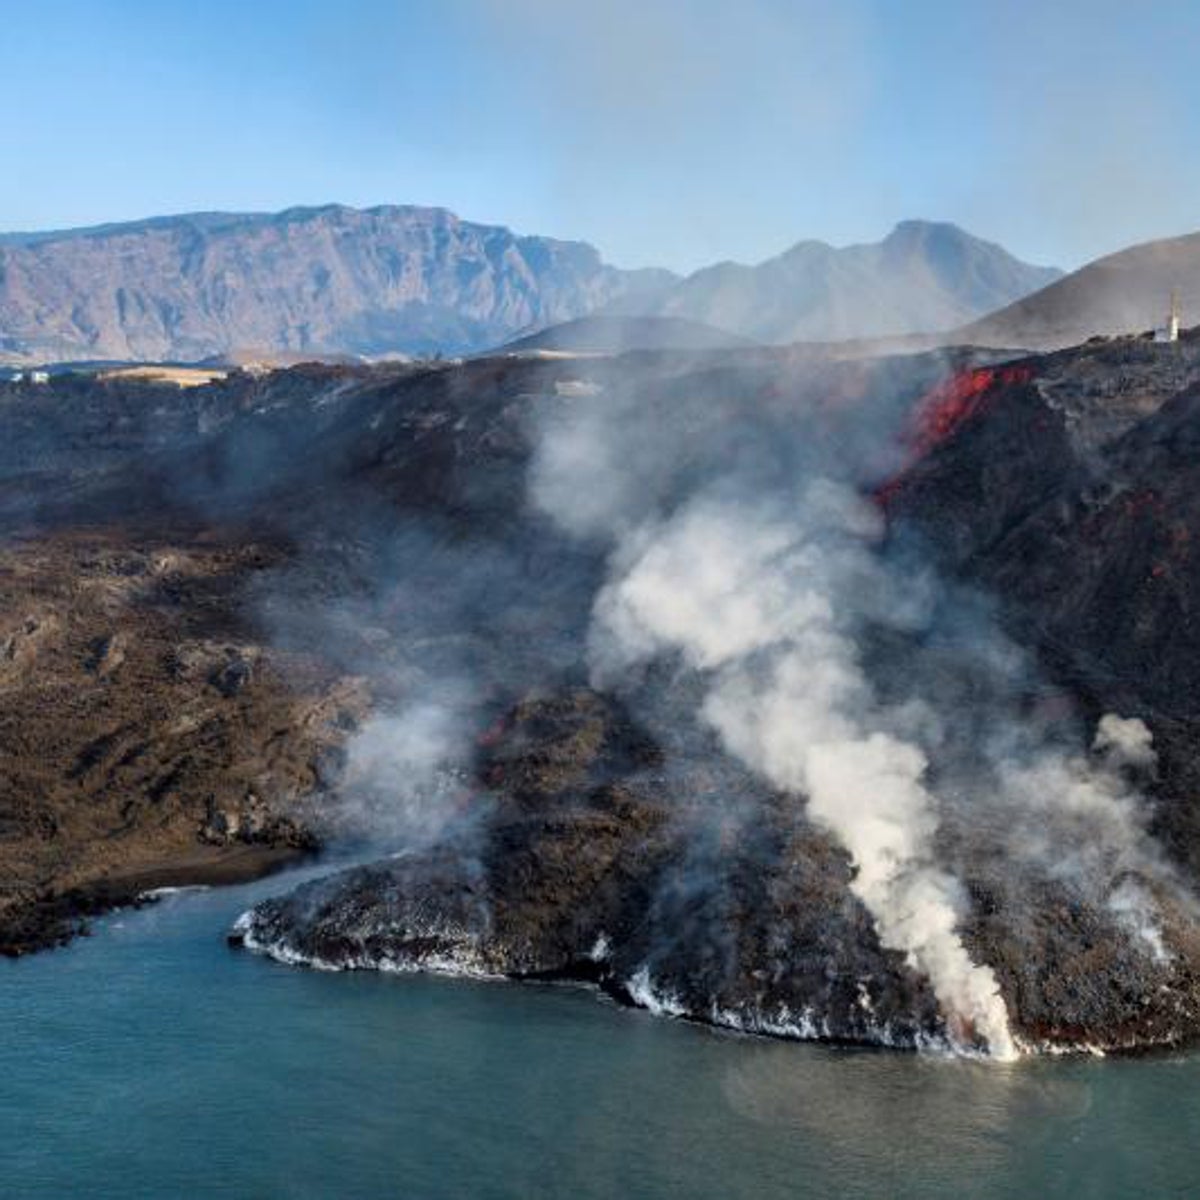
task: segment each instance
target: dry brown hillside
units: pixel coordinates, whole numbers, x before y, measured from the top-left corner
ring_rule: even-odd
[[[1171,290],[1178,290],[1184,325],[1200,322],[1200,233],[1185,236],[1145,243],[1102,258],[987,317],[956,330],[948,340],[984,346],[1056,349],[1079,344],[1094,336],[1142,333],[1164,323],[1169,309]]]

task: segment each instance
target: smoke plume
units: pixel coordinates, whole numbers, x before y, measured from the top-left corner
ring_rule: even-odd
[[[703,683],[695,719],[716,732],[725,748],[797,802],[797,812],[837,838],[853,864],[852,890],[872,916],[881,943],[929,980],[940,1003],[950,1044],[1007,1058],[1017,1050],[997,976],[971,949],[969,877],[988,871],[1019,913],[1028,878],[1051,880],[1105,909],[1158,962],[1167,954],[1157,923],[1152,881],[1168,877],[1144,829],[1145,805],[1129,785],[1128,775],[1153,767],[1153,752],[1145,725],[1110,714],[1099,723],[1091,756],[1074,722],[1048,723],[1028,708],[1028,696],[1038,685],[1033,664],[1002,632],[987,604],[940,579],[920,552],[892,541],[870,493],[896,428],[870,407],[834,428],[813,413],[703,413],[694,405],[647,405],[644,397],[610,396],[604,407],[561,415],[547,424],[531,478],[533,498],[574,535],[607,542],[609,576],[595,599],[588,659],[596,686],[634,694],[653,663],[669,662]]]
[[[999,1056],[1013,1052],[1005,1008],[991,969],[973,963],[957,931],[963,908],[962,886],[933,860],[938,808],[925,783],[928,761],[922,749],[901,734],[911,715],[880,703],[860,665],[854,629],[857,613],[845,600],[859,588],[869,593],[884,584],[865,548],[879,536],[879,520],[863,501],[825,480],[816,480],[784,508],[700,496],[662,525],[637,530],[618,554],[624,561],[597,601],[592,660],[599,681],[610,685],[629,666],[663,652],[676,652],[709,679],[701,717],[718,732],[727,748],[782,789],[807,796],[809,816],[841,841],[856,868],[852,887],[876,921],[883,946],[903,952],[914,969],[928,977],[965,1044],[978,1036]]]
[[[410,851],[432,846],[466,821],[466,765],[463,761],[464,747],[470,744],[464,710],[443,699],[425,695],[372,717],[348,742],[346,766],[342,780],[342,819],[352,828],[379,841],[386,841]]]

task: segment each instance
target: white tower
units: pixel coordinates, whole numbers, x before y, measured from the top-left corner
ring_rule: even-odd
[[[1180,327],[1180,311],[1178,291],[1174,289],[1171,293],[1170,307],[1166,325],[1156,330],[1155,340],[1159,342],[1178,342]]]

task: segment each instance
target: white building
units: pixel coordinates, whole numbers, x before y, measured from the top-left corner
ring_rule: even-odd
[[[1169,314],[1165,326],[1160,327],[1155,330],[1155,342],[1172,343],[1178,341],[1180,329],[1180,312],[1178,292],[1174,290],[1171,295],[1171,300]]]

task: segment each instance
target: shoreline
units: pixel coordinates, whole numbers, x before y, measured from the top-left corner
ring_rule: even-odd
[[[315,858],[320,850],[283,845],[244,845],[233,847],[200,847],[188,855],[100,876],[60,892],[43,895],[0,930],[0,957],[15,959],[66,946],[76,938],[91,935],[90,921],[120,909],[155,904],[157,897],[150,894],[161,888],[194,887],[222,887],[253,882]]]

